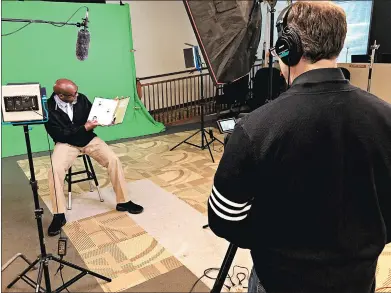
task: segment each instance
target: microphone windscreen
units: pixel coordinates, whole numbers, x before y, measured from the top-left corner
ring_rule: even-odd
[[[87,59],[88,55],[89,46],[90,40],[90,34],[88,30],[83,28],[84,29],[79,30],[77,38],[76,49],[76,56],[78,60],[82,61]]]

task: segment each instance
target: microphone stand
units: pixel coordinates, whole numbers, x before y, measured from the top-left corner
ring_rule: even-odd
[[[378,46],[376,43],[376,39],[371,47],[372,52],[371,55],[370,66],[368,76],[368,80],[367,91],[370,92],[371,86],[371,81],[373,65],[375,57],[376,51],[380,46],[380,43]]]

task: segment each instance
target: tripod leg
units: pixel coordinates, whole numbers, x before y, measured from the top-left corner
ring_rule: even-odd
[[[81,271],[100,279],[104,280],[108,282],[111,282],[111,279],[99,274],[81,267],[68,262],[60,259],[54,256],[52,256],[52,260],[53,260],[59,263],[77,270]]]
[[[35,266],[40,260],[40,258],[37,258],[37,259],[16,277],[7,287],[8,289],[12,287],[16,282],[20,280],[22,276],[23,276],[34,267],[35,267]]]
[[[40,292],[40,288],[42,279],[43,271],[43,266],[42,262],[40,262],[38,274],[37,280],[36,291],[35,291],[36,293]]]
[[[210,144],[207,139],[205,133],[206,132],[201,132],[204,134],[202,134],[205,139],[207,148],[208,148],[213,164],[215,162],[214,159],[213,155],[210,148]]]
[[[193,134],[183,141],[178,144],[169,150],[171,151],[173,150],[182,144],[187,142],[189,139],[193,137],[201,131],[202,130],[199,130]]]
[[[223,145],[225,144],[220,140],[218,138],[214,137],[214,141],[215,140],[222,144]]]
[[[34,289],[38,288],[37,287],[37,283],[30,278],[26,275],[25,275],[21,277],[21,281],[22,280],[28,285]],[[42,293],[46,293],[46,290],[42,287],[40,287],[40,292]]]
[[[48,263],[48,259],[45,259],[43,265],[44,276],[45,278],[46,292],[52,292],[51,289],[50,277]]]
[[[233,244],[230,244],[226,254],[223,261],[222,265],[220,269],[214,285],[211,291],[211,293],[220,293],[227,277],[229,270],[231,266],[236,253],[238,247]]]
[[[84,276],[88,274],[87,273],[86,271],[82,271],[81,273],[75,276],[75,277],[68,281],[64,284],[58,288],[53,291],[53,293],[57,293],[61,292],[65,289],[69,287],[71,285],[76,282]]]

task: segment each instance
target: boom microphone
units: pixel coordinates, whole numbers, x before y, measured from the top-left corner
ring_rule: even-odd
[[[90,34],[88,30],[88,21],[89,23],[88,16],[89,11],[88,6],[85,17],[84,19],[83,17],[83,21],[81,25],[83,27],[80,31],[79,29],[76,46],[76,56],[78,60],[83,61],[87,59],[88,58],[88,54],[90,39]]]
[[[81,28],[83,29],[79,30],[77,39],[76,48],[76,56],[78,60],[83,61],[87,59],[88,58],[88,54],[90,39],[90,34],[87,28]]]

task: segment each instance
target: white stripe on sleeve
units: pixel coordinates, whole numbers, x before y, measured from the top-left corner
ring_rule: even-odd
[[[212,192],[210,196],[214,204],[218,207],[225,212],[226,212],[229,214],[235,215],[236,214],[240,214],[250,210],[251,209],[251,205],[245,206],[244,208],[238,209],[232,209],[228,208],[220,203],[215,197],[214,193]]]
[[[242,204],[233,202],[227,199],[217,191],[217,190],[214,185],[213,188],[212,188],[217,198],[219,199],[228,205],[229,205],[235,208],[244,208],[247,204],[247,202]]]
[[[225,220],[234,221],[240,221],[246,218],[247,216],[247,214],[246,214],[242,216],[238,216],[234,217],[228,216],[224,214],[217,210],[217,209],[212,202],[212,201],[209,197],[209,202],[210,206],[216,215],[217,215],[221,218]]]

